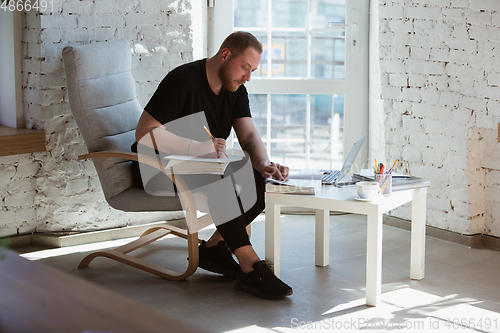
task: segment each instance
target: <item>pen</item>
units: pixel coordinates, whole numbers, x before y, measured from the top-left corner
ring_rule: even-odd
[[[385,165],[383,164],[381,164],[380,169],[380,174],[383,174],[385,170]]]
[[[396,159],[393,165],[389,171],[388,174],[391,174],[393,171],[398,161],[397,159]]]
[[[203,126],[204,128],[211,137],[213,140],[214,138],[214,137],[211,133],[206,126]],[[228,155],[224,152],[223,152],[226,157],[228,157]]]

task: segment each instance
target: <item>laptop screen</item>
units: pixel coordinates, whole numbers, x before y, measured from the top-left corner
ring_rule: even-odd
[[[354,144],[337,178],[335,182],[339,182],[349,171],[361,148],[363,144],[367,137],[367,134],[366,134],[356,142]]]

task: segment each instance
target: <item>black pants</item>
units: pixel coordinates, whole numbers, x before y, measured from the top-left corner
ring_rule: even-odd
[[[255,204],[245,211],[241,208],[241,214],[237,217],[224,223],[219,224],[214,220],[217,229],[229,247],[233,252],[239,248],[247,245],[251,245],[248,235],[246,231],[246,226],[250,224],[263,210],[265,206],[264,200],[265,186],[265,180],[260,173],[256,169],[252,168],[255,182],[256,198]],[[159,189],[171,188],[175,188],[169,177],[162,173],[159,173],[148,182],[147,186],[149,190],[151,184]],[[213,182],[215,180],[220,180],[220,176],[208,175],[193,175],[185,178],[191,190],[190,184],[196,184]],[[143,188],[142,180],[138,162],[133,162],[132,168],[135,187]],[[209,210],[220,206],[215,202],[218,198],[216,193],[206,193]],[[230,177],[233,172],[238,168],[238,162],[233,162],[237,164],[231,163],[226,170],[224,177]],[[239,195],[237,198],[240,208],[243,206]],[[213,217],[217,214],[212,214]]]
[[[217,229],[226,242],[228,246],[233,252],[242,246],[251,245],[248,235],[245,228],[264,210],[265,206],[264,198],[265,188],[265,180],[260,173],[255,169],[253,169],[254,176],[257,194],[257,199],[254,205],[248,210],[238,217],[228,222],[218,225]],[[208,200],[209,208],[210,206],[210,200]]]

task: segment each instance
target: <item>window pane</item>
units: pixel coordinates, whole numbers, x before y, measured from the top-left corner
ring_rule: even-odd
[[[345,0],[311,0],[311,27],[314,29],[324,29],[328,28],[330,22],[341,23],[345,23]]]
[[[255,31],[257,32],[252,32],[252,33],[261,43],[263,47],[263,51],[261,56],[261,60],[259,64],[258,69],[254,72],[252,73],[252,77],[263,77],[267,76],[267,72],[268,46],[268,41],[267,32]]]
[[[343,96],[331,95],[311,95],[311,121],[310,136],[311,140],[310,149],[310,163],[314,168],[327,169],[340,169],[343,163],[342,158],[343,144],[342,146],[343,120]]]
[[[335,55],[334,78],[337,79],[345,79],[345,39],[335,39]]]
[[[311,40],[311,64],[312,68],[311,73],[311,77],[318,79],[344,79],[345,77],[344,69],[345,53],[345,38],[343,32],[334,32],[313,32]]]
[[[308,0],[272,0],[272,27],[287,28],[306,28],[307,26]]]
[[[272,37],[272,68],[271,77],[307,77],[307,34],[304,32],[273,32]]]
[[[268,5],[267,0],[252,1],[244,0],[234,0],[234,27],[251,27],[268,27]]]
[[[272,161],[289,167],[291,171],[297,171],[308,168],[308,161],[303,157],[306,155],[305,150],[305,145],[304,144],[300,145],[296,145],[293,150],[289,150],[289,153],[279,148],[274,145],[272,146],[270,155],[272,156]],[[316,167],[313,168],[316,169]]]
[[[330,145],[331,127],[332,107],[333,103],[331,95],[311,95],[311,124],[310,133],[312,153],[316,156],[317,155],[328,157]]]
[[[249,103],[253,121],[261,137],[265,137],[267,132],[267,95],[263,94],[249,94]]]
[[[271,145],[271,155],[273,160],[286,165],[290,163],[296,163],[300,158],[304,159],[306,148],[306,129],[305,125],[306,121],[307,95],[283,94],[275,94],[271,96],[271,140],[273,141]]]
[[[332,161],[331,168],[339,171],[343,164],[343,144],[344,122],[344,95],[334,95],[334,113],[333,117],[331,121],[333,134],[332,135],[331,147],[332,155],[331,157]]]
[[[308,0],[266,0],[256,1],[234,0],[234,28],[245,28],[256,36],[263,45],[263,52],[259,68],[252,77],[274,77],[330,79],[345,79],[345,29],[333,29],[328,26],[330,22],[344,23],[346,18],[345,11],[345,0],[310,0],[311,18],[311,31],[307,20]],[[272,12],[272,46],[268,45],[268,32],[258,28],[269,28],[267,7],[271,2]],[[269,53],[271,57],[271,68],[268,69],[268,57]],[[302,31],[287,31],[287,29],[305,29]],[[308,40],[309,36],[311,41],[311,47],[308,49]],[[310,72],[308,73],[308,59],[310,59]]]
[[[333,99],[331,95],[311,95],[311,126],[316,127],[314,128],[330,127],[330,122],[332,114],[332,107],[333,103],[332,99]]]
[[[342,95],[310,95],[310,119],[307,119],[307,95],[291,94],[271,94],[271,110],[268,111],[271,117],[271,124],[270,143],[266,136],[262,136],[263,140],[270,149],[272,161],[286,165],[293,170],[304,168],[327,169],[340,169],[343,163],[342,157],[343,149],[342,141],[343,137],[344,99]],[[265,95],[254,95],[251,99],[252,114],[256,125],[267,124],[267,118],[258,114],[264,107]],[[254,110],[254,105],[258,105],[259,110]],[[259,98],[260,104],[255,102]]]
[[[290,94],[273,94],[271,97],[271,124],[273,128],[280,129],[280,128],[292,125],[305,125],[306,119],[307,97],[306,95]]]

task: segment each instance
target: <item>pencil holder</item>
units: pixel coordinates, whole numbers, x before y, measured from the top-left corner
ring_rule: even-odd
[[[380,188],[380,193],[386,196],[388,196],[392,194],[392,175],[390,174],[375,174],[375,181],[379,184]]]

